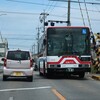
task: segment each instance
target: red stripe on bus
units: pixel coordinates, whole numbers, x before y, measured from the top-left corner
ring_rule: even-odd
[[[78,57],[74,56],[63,56],[59,61],[55,62],[47,62],[47,64],[60,64],[63,59],[67,58],[74,58],[81,64],[91,64],[91,62],[89,61],[81,61]],[[65,59],[64,63],[66,61]],[[69,59],[69,60],[70,60],[71,59]]]

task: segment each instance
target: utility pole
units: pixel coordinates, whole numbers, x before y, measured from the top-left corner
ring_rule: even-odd
[[[70,17],[70,3],[71,5],[70,0],[68,0],[68,13],[67,22],[68,20],[67,26],[71,26]]]
[[[33,46],[34,53],[35,55],[35,45],[36,47],[35,43]]]
[[[40,14],[40,22],[43,23],[43,32],[45,35],[45,21],[46,17],[50,14],[46,13],[45,14],[45,10],[44,12]]]
[[[37,38],[37,50],[38,52],[37,53],[39,54],[39,44],[40,32],[40,28],[38,26],[37,31],[38,29]]]
[[[51,1],[55,1],[64,2],[68,2],[68,9],[67,13],[68,13],[67,17],[67,21],[65,22],[67,22],[67,26],[71,26],[70,15],[70,10],[71,0],[49,0]]]

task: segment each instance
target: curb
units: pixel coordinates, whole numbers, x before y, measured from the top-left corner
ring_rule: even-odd
[[[96,80],[100,80],[100,76],[96,75],[92,75],[92,78]]]

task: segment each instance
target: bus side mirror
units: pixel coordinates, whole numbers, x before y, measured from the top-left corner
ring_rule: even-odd
[[[46,39],[43,40],[43,44],[45,47],[46,43]]]
[[[6,58],[2,58],[1,61],[4,61],[5,59]]]

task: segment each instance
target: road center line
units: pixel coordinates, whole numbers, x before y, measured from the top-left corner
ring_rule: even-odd
[[[50,86],[44,86],[46,87],[41,87],[29,88],[21,88],[9,89],[4,89],[0,90],[0,92],[5,92],[16,91],[29,90],[33,90],[44,89],[48,89],[52,87]]]
[[[60,94],[56,89],[52,89],[52,91],[59,99],[60,100],[66,100],[65,97]]]

